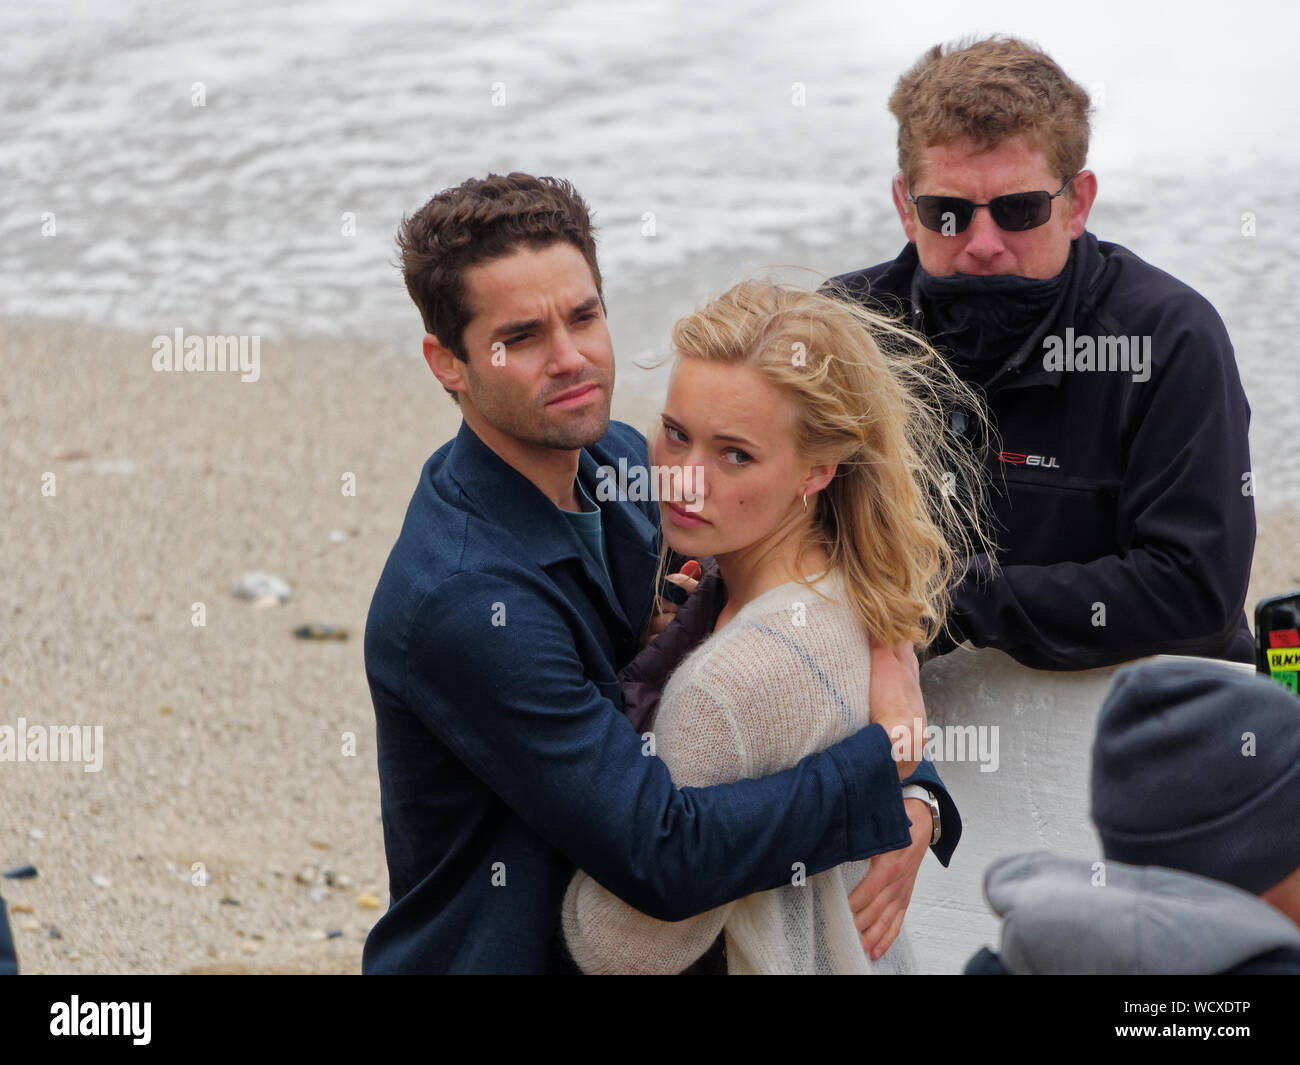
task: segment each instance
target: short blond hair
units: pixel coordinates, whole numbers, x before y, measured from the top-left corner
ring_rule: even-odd
[[[926,148],[970,141],[981,151],[991,150],[1012,137],[1023,136],[1032,147],[1043,152],[1050,166],[1063,182],[1085,167],[1089,138],[1090,99],[1086,91],[1069,78],[1047,54],[1016,38],[997,36],[981,40],[966,40],[932,47],[900,78],[888,105],[899,124],[898,143],[899,165],[910,188],[920,179],[921,154]]]

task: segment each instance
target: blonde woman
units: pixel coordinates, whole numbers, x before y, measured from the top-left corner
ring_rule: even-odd
[[[869,644],[928,643],[941,627],[956,558],[987,547],[978,523],[979,473],[968,456],[945,437],[942,410],[953,403],[978,411],[976,400],[929,347],[899,326],[847,302],[781,285],[747,281],[677,323],[673,335],[676,358],[660,426],[652,438],[653,464],[701,475],[690,494],[659,502],[665,548],[686,556],[715,558],[726,598],[709,635],[676,666],[663,689],[652,725],[655,748],[679,787],[705,786],[763,775],[786,767],[869,724]],[[673,973],[689,968],[725,932],[728,973],[858,973],[910,971],[911,962],[905,934],[880,958],[866,954],[848,900],[869,866],[857,861],[804,878],[798,854],[789,855],[791,885],[743,898],[685,921],[667,923],[641,914],[580,871],[566,891],[562,916],[567,945],[583,971]]]

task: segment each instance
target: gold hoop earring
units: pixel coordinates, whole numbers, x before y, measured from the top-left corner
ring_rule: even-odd
[[[807,494],[808,493],[804,492],[803,497],[803,508],[806,512],[807,508]]]

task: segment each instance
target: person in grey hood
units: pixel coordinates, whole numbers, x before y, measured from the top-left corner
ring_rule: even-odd
[[[1003,856],[986,871],[984,894],[1003,921],[1000,954],[985,947],[968,962],[965,973],[1238,974],[1300,973],[1300,704],[1288,690],[1268,680],[1214,663],[1191,660],[1143,662],[1120,670],[1101,709],[1092,757],[1091,810],[1103,847],[1104,860],[1070,859],[1043,852]]]

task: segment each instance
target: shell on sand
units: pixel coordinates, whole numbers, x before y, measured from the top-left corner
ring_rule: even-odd
[[[243,599],[258,600],[273,597],[280,602],[285,602],[290,598],[291,590],[287,581],[277,575],[262,571],[251,571],[242,575],[235,583],[232,589],[234,595]]]

